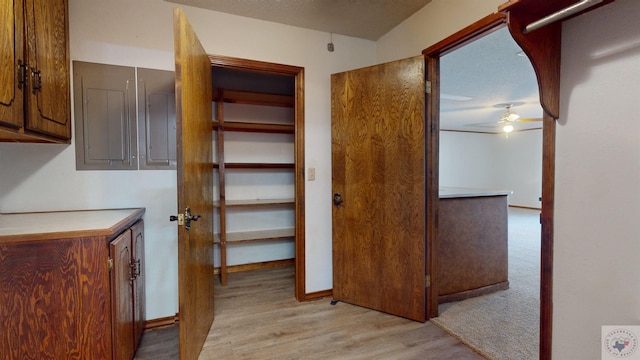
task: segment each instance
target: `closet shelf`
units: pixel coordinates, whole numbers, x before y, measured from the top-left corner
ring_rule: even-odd
[[[295,236],[295,232],[294,228],[286,228],[282,229],[275,229],[261,230],[237,232],[228,232],[226,235],[226,243],[236,243],[258,241],[278,240],[283,239],[292,238]],[[214,234],[214,243],[220,243],[220,234]]]
[[[225,207],[237,207],[260,206],[285,205],[292,205],[296,202],[294,198],[282,198],[278,199],[255,199],[233,200],[225,200]],[[220,201],[214,201],[214,207],[220,207]]]
[[[294,163],[225,163],[225,169],[294,169]],[[215,169],[219,169],[219,164],[214,162],[213,167]]]
[[[225,131],[246,132],[270,133],[293,134],[295,129],[293,124],[281,124],[263,123],[241,122],[224,122],[223,128]],[[220,126],[219,121],[213,121],[213,131],[217,131]]]
[[[284,95],[256,92],[242,91],[223,89],[225,90],[216,89],[213,93],[213,101],[221,101],[228,103],[233,103],[255,105],[259,105],[283,107],[294,107],[294,96],[290,95]]]

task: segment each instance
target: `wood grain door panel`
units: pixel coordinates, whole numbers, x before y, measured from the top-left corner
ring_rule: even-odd
[[[113,260],[113,270],[111,279],[112,285],[111,299],[112,303],[113,319],[112,327],[113,331],[113,355],[115,360],[127,360],[132,359],[134,354],[133,313],[132,309],[133,299],[133,295],[130,266],[132,258],[132,236],[130,231],[125,231],[110,243],[110,253]]]
[[[23,35],[23,5],[22,1],[0,0],[0,21],[3,25],[0,29],[0,124],[18,129],[23,126],[24,118],[24,85],[18,85],[18,62],[25,62],[24,54]]]
[[[27,36],[28,65],[29,85],[26,129],[65,139],[71,139],[70,97],[69,52],[67,37],[68,29],[68,0],[26,0],[25,5]]]
[[[131,228],[132,234],[132,240],[133,258],[136,271],[136,277],[134,281],[133,305],[134,309],[134,345],[138,345],[144,331],[146,317],[145,298],[145,278],[144,269],[145,265],[144,258],[144,221],[140,220]]]
[[[0,359],[33,359],[47,358],[54,359],[67,358],[68,354],[83,354],[81,317],[72,312],[63,312],[58,310],[82,303],[83,287],[79,274],[82,270],[81,249],[77,240],[66,239],[55,242],[30,242],[0,245],[0,271],[5,275],[0,282],[0,318],[3,334],[0,338]]]
[[[424,58],[416,57],[408,59],[332,75],[332,178],[333,192],[340,195],[343,201],[341,205],[333,207],[333,294],[336,299],[419,321],[425,321],[425,275],[424,128]]]
[[[174,23],[176,91],[177,172],[178,212],[183,213],[188,206],[193,214],[202,216],[198,221],[192,222],[189,230],[184,226],[178,226],[178,256],[180,359],[184,360],[197,359],[213,321],[214,313],[213,228],[213,173],[212,130],[212,86],[211,63],[203,48],[180,8],[174,11]]]

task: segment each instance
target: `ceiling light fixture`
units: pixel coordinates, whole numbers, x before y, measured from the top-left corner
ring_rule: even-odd
[[[513,125],[509,124],[505,124],[507,125],[504,125],[502,129],[503,131],[503,132],[507,133],[507,134],[512,132],[514,129]]]
[[[500,116],[499,120],[503,122],[512,122],[517,120],[521,117],[516,113],[512,111],[511,110],[512,104],[507,104],[505,105],[506,111]]]

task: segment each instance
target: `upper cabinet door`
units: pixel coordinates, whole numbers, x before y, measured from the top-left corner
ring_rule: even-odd
[[[0,125],[18,129],[22,126],[24,120],[23,113],[23,102],[24,84],[21,83],[20,75],[25,71],[25,67],[19,67],[19,65],[24,63],[23,19],[22,15],[23,9],[21,1],[5,0],[0,0],[0,21],[3,25],[0,29]]]
[[[26,33],[28,65],[27,71],[29,84],[25,128],[28,130],[64,139],[71,139],[69,59],[68,39],[68,0],[25,0]]]

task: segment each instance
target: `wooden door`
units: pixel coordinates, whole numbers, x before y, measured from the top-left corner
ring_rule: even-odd
[[[23,35],[23,5],[22,1],[5,0],[0,0],[0,21],[3,25],[0,30],[0,124],[14,128],[19,128],[23,126],[24,120],[24,108],[23,97],[25,84],[19,84],[19,74],[25,69],[18,70],[19,64],[23,64],[25,60],[24,56]]]
[[[424,82],[424,58],[417,57],[332,75],[332,183],[334,195],[333,218],[333,294],[335,299],[419,321],[425,321],[425,195]]]
[[[112,318],[113,344],[113,349],[114,359],[119,360],[125,360],[132,359],[134,354],[133,299],[133,292],[130,266],[132,258],[132,236],[130,231],[125,231],[110,243],[110,253],[113,260],[113,273],[111,279],[111,296],[113,316]]]
[[[190,208],[192,215],[199,215],[200,219],[191,222],[189,230],[186,225],[178,226],[178,249],[179,325],[180,360],[197,359],[213,321],[214,313],[213,218],[213,178],[212,127],[212,88],[211,63],[196,35],[180,8],[174,11],[174,27],[176,86],[177,183],[178,197],[178,213],[184,213],[186,208]]]
[[[136,347],[140,342],[144,329],[146,318],[146,312],[145,303],[146,299],[145,292],[144,255],[144,222],[141,220],[131,227],[133,258],[135,272],[133,284],[133,309],[134,343]]]
[[[29,97],[27,101],[27,119],[25,127],[30,130],[64,139],[71,139],[69,55],[68,38],[68,0],[26,0],[25,9],[28,66],[29,91],[24,95]]]

